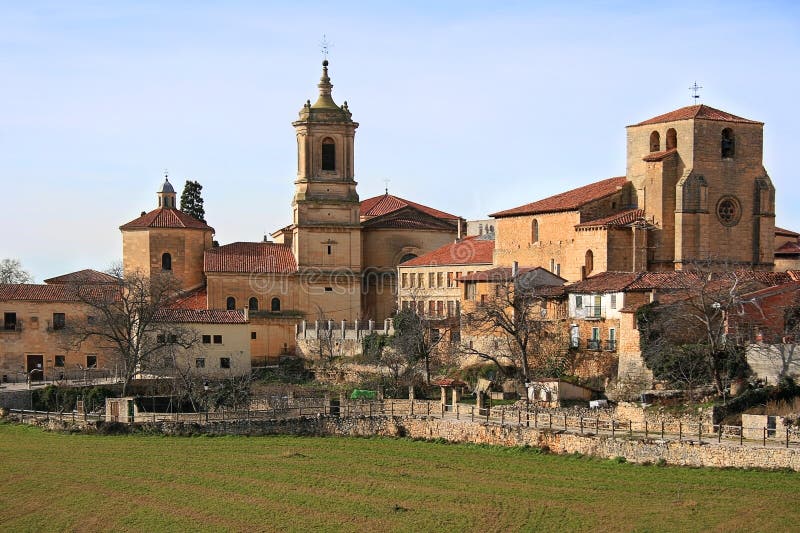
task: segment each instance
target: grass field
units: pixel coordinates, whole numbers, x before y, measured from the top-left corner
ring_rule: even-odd
[[[4,531],[97,530],[134,531],[187,530],[339,530],[387,532],[397,530],[484,531],[549,530],[648,531],[737,531],[741,530],[788,531],[800,528],[795,502],[800,490],[800,473],[699,469],[634,465],[594,459],[539,454],[533,450],[444,444],[406,440],[278,437],[207,437],[99,436],[47,433],[35,428],[0,423],[0,528]]]

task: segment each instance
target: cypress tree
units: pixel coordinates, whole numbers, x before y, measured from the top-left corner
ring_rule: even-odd
[[[196,181],[187,180],[184,187],[181,197],[181,205],[180,210],[185,213],[205,223],[205,213],[203,205],[203,199],[201,195],[202,185]]]

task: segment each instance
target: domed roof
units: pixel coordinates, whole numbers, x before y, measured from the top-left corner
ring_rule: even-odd
[[[333,85],[328,74],[328,60],[322,62],[323,72],[318,86],[319,90],[319,96],[316,102],[312,105],[309,99],[298,114],[300,119],[297,123],[309,121],[310,122],[325,122],[342,123],[342,122],[358,124],[352,121],[352,115],[349,109],[346,100],[342,106],[337,105],[332,98],[331,94]]]
[[[163,193],[175,193],[175,191],[172,185],[166,177],[165,180],[164,184],[163,184],[160,192]]]

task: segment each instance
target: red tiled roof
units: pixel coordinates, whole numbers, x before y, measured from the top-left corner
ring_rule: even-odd
[[[567,286],[567,292],[576,293],[589,293],[657,290],[674,291],[682,291],[696,287],[701,283],[706,283],[706,289],[712,291],[728,286],[734,281],[740,284],[752,284],[764,286],[773,286],[788,282],[791,278],[788,273],[762,271],[740,270],[725,272],[716,272],[712,274],[712,280],[709,284],[703,280],[706,275],[695,271],[683,270],[667,272],[603,272]]]
[[[360,217],[367,218],[384,215],[398,210],[410,206],[434,217],[449,220],[459,220],[458,216],[434,209],[430,207],[400,198],[396,196],[388,194],[378,196],[361,201],[360,206]]]
[[[638,220],[644,219],[644,210],[640,209],[635,209],[618,213],[599,219],[594,220],[581,223],[575,226],[577,228],[604,228],[624,226],[632,223]]]
[[[432,380],[432,384],[438,386],[445,387],[466,386],[466,383],[458,379],[454,378],[440,378],[433,381]]]
[[[701,104],[681,108],[649,119],[634,125],[636,126],[692,119],[701,119],[731,122],[757,124],[762,124],[764,123],[747,119]]]
[[[400,264],[399,266],[426,266],[449,265],[491,264],[494,250],[494,240],[484,239],[479,239],[473,236],[454,243],[448,244],[428,253]]]
[[[789,230],[775,226],[775,233],[776,235],[792,237],[800,237],[800,233],[799,233]]]
[[[201,310],[207,308],[207,287],[203,286],[181,294],[172,301],[169,307],[175,309],[190,309]]]
[[[742,299],[756,299],[781,293],[791,291],[800,292],[800,282],[796,280],[791,281],[778,285],[764,288],[753,292],[742,295]]]
[[[588,203],[614,194],[628,182],[624,176],[606,179],[596,182],[525,205],[491,214],[490,216],[496,218],[521,215],[527,215],[552,212],[559,212],[575,210]]]
[[[468,275],[457,277],[458,281],[486,282],[503,281],[508,281],[512,279],[512,267],[496,267],[491,269],[473,273]],[[536,277],[547,279],[554,282],[561,280],[561,284],[553,285],[560,287],[566,280],[541,267],[520,267],[518,273],[522,275],[534,274],[534,282]],[[551,282],[546,285],[552,285]]]
[[[195,323],[218,324],[244,324],[248,323],[242,310],[191,309],[171,309],[159,309],[154,316],[154,320],[158,322],[179,323]]]
[[[115,283],[121,281],[117,278],[109,274],[90,269],[85,269],[79,271],[66,274],[44,280],[46,284],[65,284],[69,283],[82,284],[92,284]]]
[[[106,285],[88,285],[78,288],[68,284],[54,284],[50,285],[42,284],[0,284],[0,300],[5,301],[13,300],[32,301],[72,302],[81,301],[79,294],[92,295],[113,294],[117,287]]]
[[[785,243],[774,251],[774,255],[793,255],[800,254],[800,243],[790,241]]]
[[[647,155],[643,157],[643,161],[650,162],[654,162],[661,161],[671,155],[677,153],[677,149],[673,148],[672,149],[663,151],[652,152]]]
[[[257,242],[238,242],[206,250],[204,258],[204,272],[269,273],[290,273],[298,271],[295,258],[290,247],[285,244]]]
[[[207,230],[214,231],[214,229],[206,224],[177,209],[171,208],[158,208],[146,214],[121,226],[120,229],[125,230],[147,228],[183,228]]]
[[[637,280],[642,273],[638,272],[602,272],[570,285],[566,287],[567,292],[580,293],[620,292],[627,288],[630,284]]]

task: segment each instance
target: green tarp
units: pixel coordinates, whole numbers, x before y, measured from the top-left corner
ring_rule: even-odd
[[[366,390],[354,389],[349,399],[367,399],[372,400],[376,399],[376,391]]]

